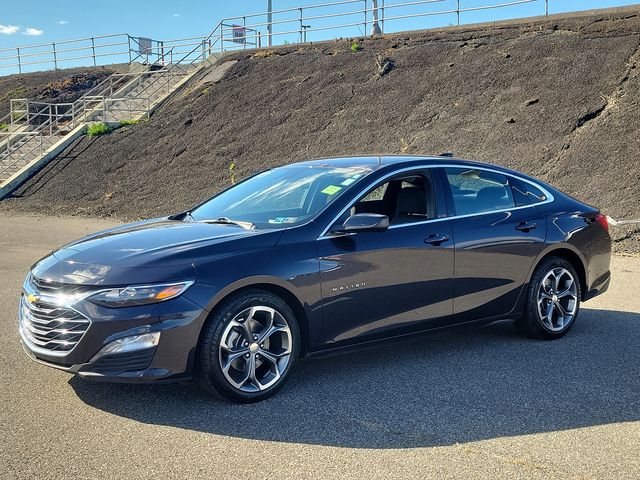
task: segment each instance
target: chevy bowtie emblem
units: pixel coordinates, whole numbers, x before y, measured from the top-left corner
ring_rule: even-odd
[[[39,297],[37,295],[33,294],[28,294],[27,297],[27,301],[28,299],[29,303],[36,303],[39,299]]]

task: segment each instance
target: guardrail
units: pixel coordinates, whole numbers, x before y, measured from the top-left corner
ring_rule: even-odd
[[[94,66],[106,64],[139,62],[152,63],[167,59],[168,63],[197,47],[211,51],[215,44],[220,52],[289,43],[301,43],[341,37],[355,37],[388,32],[399,26],[403,30],[428,27],[423,24],[411,23],[417,19],[434,18],[444,19],[443,25],[460,24],[465,13],[511,8],[526,4],[541,4],[540,13],[549,14],[549,0],[338,0],[328,2],[224,18],[208,36],[198,36],[168,40],[157,40],[125,33],[105,35],[0,49],[0,74],[7,74],[11,70],[22,73],[25,68],[43,69],[76,66],[84,60]]]
[[[355,37],[388,32],[399,26],[401,30],[410,30],[416,28],[427,28],[423,25],[411,24],[413,20],[427,17],[444,19],[443,25],[460,24],[465,13],[511,8],[527,4],[540,4],[540,14],[549,12],[549,0],[369,0],[340,0],[330,2],[224,18],[213,33],[219,37],[219,51],[236,50],[266,43],[269,47],[277,43],[286,44],[325,40],[341,37]],[[267,34],[262,34],[260,30],[266,30]]]
[[[153,63],[165,60],[169,61],[173,60],[166,55],[170,52],[177,57],[189,51],[195,46],[201,45],[203,37],[199,36],[166,40],[158,40],[121,33],[30,45],[8,48],[0,48],[0,75],[14,72],[21,73],[27,69],[45,70],[51,68],[55,69],[76,66],[86,60],[83,65],[89,64],[95,66],[107,64],[140,62],[145,63]]]

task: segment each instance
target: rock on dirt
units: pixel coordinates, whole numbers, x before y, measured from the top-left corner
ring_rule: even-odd
[[[238,179],[259,170],[310,158],[335,155],[384,153],[435,154],[448,150],[457,156],[513,167],[547,181],[579,199],[598,206],[617,221],[640,217],[640,6],[621,9],[391,35],[360,41],[361,49],[353,53],[350,40],[269,49],[259,56],[253,51],[238,52],[222,60],[238,60],[218,82],[203,86],[197,77],[155,113],[149,121],[102,137],[81,139],[14,193],[14,197],[0,203],[1,210],[110,216],[125,220],[165,214],[189,207],[231,184],[230,165]],[[640,252],[640,224],[614,228],[617,251]],[[378,78],[376,58],[389,58],[396,67]]]

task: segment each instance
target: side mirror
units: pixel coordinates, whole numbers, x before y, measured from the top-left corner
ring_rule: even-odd
[[[387,230],[389,227],[389,220],[388,216],[384,215],[369,213],[362,213],[350,216],[341,227],[333,230],[334,233],[346,233],[369,232],[379,232]]]

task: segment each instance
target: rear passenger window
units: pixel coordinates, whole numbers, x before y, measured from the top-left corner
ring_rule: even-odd
[[[510,181],[514,198],[517,206],[522,206],[535,204],[546,200],[547,198],[543,191],[531,184],[515,178],[511,178]]]
[[[496,173],[470,168],[446,168],[445,171],[452,193],[456,215],[464,215],[480,213],[512,208],[516,206],[512,189],[506,176]]]

